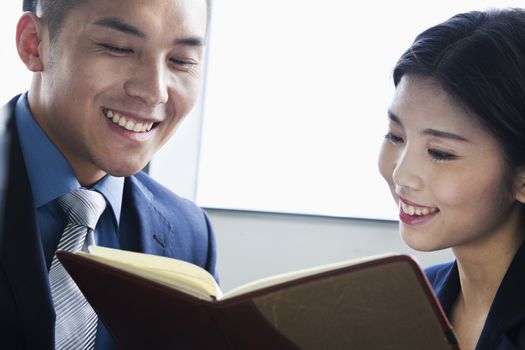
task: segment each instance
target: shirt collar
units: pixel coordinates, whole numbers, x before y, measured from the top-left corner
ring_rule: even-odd
[[[443,265],[443,266],[440,270],[436,272],[436,284],[433,284],[433,288],[436,294],[445,313],[450,317],[451,309],[456,300],[461,287],[460,284],[459,273],[456,260],[452,263]]]
[[[117,177],[106,175],[106,176],[90,188],[103,194],[106,200],[112,209],[116,222],[119,223],[119,221],[121,210],[123,192],[124,182],[124,177]]]
[[[504,277],[499,286],[486,320],[496,320],[499,328],[505,331],[510,329],[524,320],[525,320],[525,300],[522,295],[525,295],[525,281],[523,277],[525,274],[525,241],[517,251]],[[446,314],[450,317],[450,312],[452,307],[455,302],[460,291],[460,282],[457,262],[446,266],[441,270],[437,272],[440,283],[433,287]]]
[[[36,209],[60,197],[66,193],[81,187],[70,165],[34,119],[28,103],[27,92],[18,99],[15,112],[17,129],[32,191]],[[91,188],[103,194],[111,208],[117,225],[119,221],[122,201],[124,178],[107,175]]]

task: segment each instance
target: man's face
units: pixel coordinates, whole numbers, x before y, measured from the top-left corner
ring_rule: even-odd
[[[206,2],[202,0],[90,0],[69,12],[58,35],[51,44],[45,35],[39,49],[43,60],[43,71],[38,73],[29,95],[30,106],[38,122],[70,163],[81,183],[88,184],[95,182],[107,173],[116,176],[127,176],[140,170],[173,133],[178,125],[194,104],[200,88],[203,58],[203,45],[206,33],[207,17]]]

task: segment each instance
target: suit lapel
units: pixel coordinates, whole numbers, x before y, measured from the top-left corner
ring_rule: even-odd
[[[122,210],[119,232],[119,239],[122,249],[137,251],[157,255],[166,256],[169,249],[169,240],[170,227],[167,221],[155,208],[153,204],[153,194],[132,176],[125,179]]]
[[[54,348],[54,311],[50,294],[47,270],[45,263],[37,226],[31,190],[24,163],[15,124],[13,112],[9,126],[12,136],[10,151],[8,180],[2,249],[0,256],[1,263],[11,289],[13,298],[18,310],[28,348]]]
[[[507,349],[517,349],[516,344],[524,345],[525,341],[525,281],[523,277],[525,274],[525,243],[523,243],[514,257],[500,285],[488,315],[486,323],[479,340],[478,345],[479,348]]]

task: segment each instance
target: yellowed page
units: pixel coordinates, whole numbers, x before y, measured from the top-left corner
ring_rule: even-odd
[[[90,246],[87,252],[78,252],[78,254],[122,270],[166,285],[204,300],[220,299],[222,295],[221,291],[214,278],[207,271],[196,265],[184,261],[171,258],[127,251],[97,246]]]
[[[376,255],[340,262],[329,264],[301,270],[277,275],[261,279],[242,285],[227,292],[223,295],[222,299],[230,298],[250,292],[300,278],[317,274],[327,271],[358,264],[373,260],[390,256],[398,255],[398,253],[386,253],[384,254]]]

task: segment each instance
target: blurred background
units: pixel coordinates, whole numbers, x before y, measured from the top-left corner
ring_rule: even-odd
[[[408,47],[419,32],[460,12],[493,7],[519,7],[523,1],[489,1],[475,0],[453,1],[391,1],[295,0],[214,0],[207,55],[206,71],[201,99],[172,139],[151,162],[149,169],[151,175],[181,196],[191,199],[208,211],[217,235],[219,272],[223,289],[227,290],[258,278],[302,268],[391,251],[412,254],[425,266],[453,258],[448,250],[430,253],[416,252],[405,246],[397,234],[397,211],[387,187],[377,172],[377,157],[387,123],[386,111],[393,93],[391,71],[397,59]],[[0,20],[0,104],[28,88],[30,75],[17,57],[14,41],[16,23],[21,12],[21,1],[6,1],[1,3]]]

